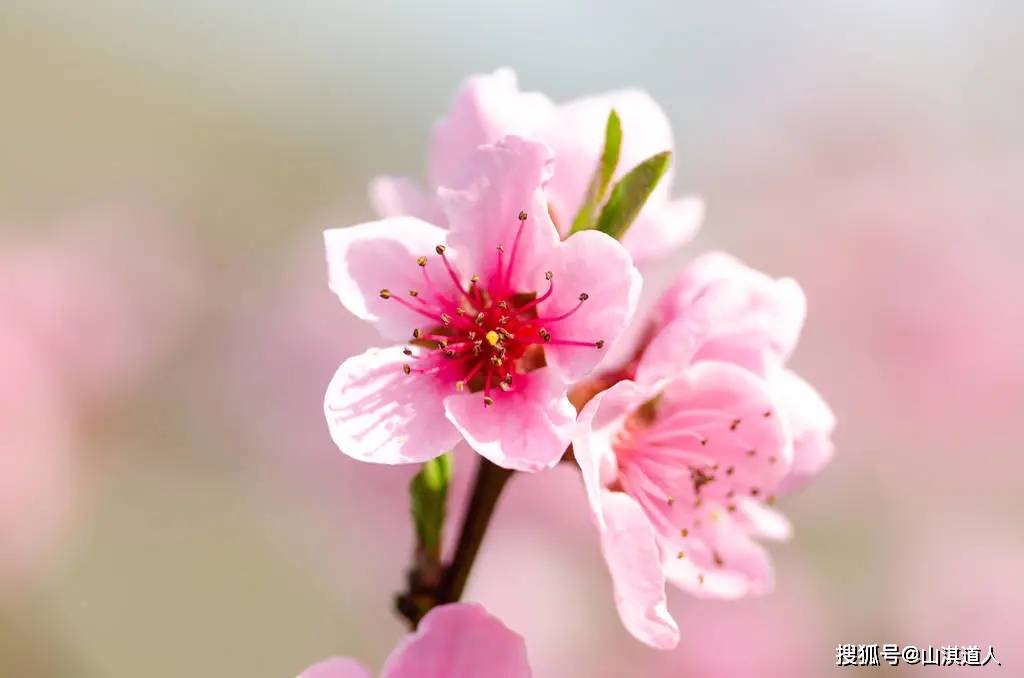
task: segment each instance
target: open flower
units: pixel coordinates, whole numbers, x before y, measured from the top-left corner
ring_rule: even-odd
[[[742,366],[765,380],[776,399],[793,440],[793,466],[782,489],[794,489],[822,469],[833,454],[832,433],[836,420],[825,401],[810,384],[785,366],[798,341],[806,313],[806,299],[799,285],[790,278],[774,279],[723,253],[713,251],[694,260],[656,306],[652,325],[653,337],[638,363],[634,378],[648,383],[659,378],[682,360],[694,361],[717,360]]]
[[[423,618],[416,632],[405,637],[391,653],[380,674],[381,678],[421,678],[425,676],[435,676],[447,678],[529,678],[531,674],[523,639],[477,604],[456,603],[435,608]],[[371,674],[354,659],[338,657],[323,661],[306,669],[298,678],[369,678]]]
[[[671,648],[678,642],[678,628],[666,609],[665,585],[667,580],[698,596],[729,598],[764,593],[774,585],[770,560],[757,538],[786,539],[791,525],[771,507],[776,495],[816,472],[831,454],[832,413],[811,387],[782,366],[798,338],[806,301],[793,280],[773,280],[724,255],[712,254],[696,260],[655,309],[649,342],[625,371],[626,378],[594,396],[581,411],[573,443],[614,585],[617,608],[628,631],[654,647]]]
[[[550,218],[543,186],[552,175],[551,154],[545,144],[511,136],[493,145],[480,147],[466,161],[465,180],[438,191],[449,229],[445,230],[413,217],[394,218],[325,232],[331,288],[352,313],[375,324],[386,337],[406,341],[408,345],[371,350],[344,361],[328,387],[324,409],[333,439],[343,452],[359,460],[390,464],[425,461],[452,447],[461,438],[490,461],[510,469],[533,471],[556,464],[570,440],[575,412],[566,395],[566,386],[598,365],[605,346],[615,341],[631,317],[640,288],[640,277],[623,245],[601,232],[584,230],[561,242]]]
[[[480,145],[490,144],[509,134],[527,135],[545,141],[555,153],[555,172],[547,188],[550,212],[561,235],[566,235],[586,196],[587,188],[602,153],[607,118],[613,107],[621,118],[623,135],[616,179],[648,157],[673,148],[672,130],[663,111],[645,92],[633,90],[616,91],[557,105],[541,93],[519,92],[514,72],[504,68],[491,74],[469,77],[456,95],[448,115],[436,125],[430,140],[428,165],[431,187],[461,183],[466,162]],[[704,211],[703,202],[695,196],[672,200],[670,193],[673,170],[671,166],[624,237],[624,244],[637,260],[653,257],[688,242],[700,226]],[[377,178],[370,186],[371,199],[380,216],[418,216],[434,223],[445,224],[443,211],[433,196],[433,190],[424,191],[410,178],[385,176]]]

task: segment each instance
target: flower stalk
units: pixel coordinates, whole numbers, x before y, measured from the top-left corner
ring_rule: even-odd
[[[513,472],[494,464],[481,456],[477,468],[472,491],[462,523],[458,540],[451,561],[439,570],[435,560],[417,557],[407,577],[408,590],[398,595],[396,599],[396,609],[408,622],[411,629],[415,629],[422,618],[435,607],[460,600],[502,491]],[[423,550],[417,546],[417,555]]]

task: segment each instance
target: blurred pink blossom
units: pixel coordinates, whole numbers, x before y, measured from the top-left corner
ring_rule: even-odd
[[[26,329],[50,359],[62,384],[83,410],[95,410],[111,399],[133,388],[156,361],[160,360],[182,335],[198,297],[198,271],[182,237],[152,210],[134,206],[105,206],[72,213],[55,226],[55,235],[12,248],[0,256],[0,278],[4,287],[2,300],[5,316]]]
[[[423,618],[417,631],[402,639],[388,658],[380,674],[381,678],[421,678],[425,676],[442,676],[449,678],[529,678],[531,674],[523,639],[478,605],[457,603],[435,608]],[[353,659],[339,657],[326,660],[305,670],[298,678],[369,678],[370,673]]]
[[[554,151],[554,174],[548,187],[549,206],[556,228],[565,237],[583,201],[603,148],[606,122],[612,108],[621,118],[623,137],[615,180],[651,155],[675,148],[667,115],[645,92],[634,90],[617,91],[556,105],[542,93],[519,92],[514,71],[501,69],[489,74],[469,77],[458,92],[447,116],[436,125],[431,138],[428,159],[430,185],[434,188],[462,183],[466,164],[478,146],[492,143],[509,134],[521,134],[545,141]],[[673,168],[669,167],[641,214],[625,236],[624,244],[637,261],[661,255],[689,241],[700,227],[704,211],[703,202],[697,197],[670,199]],[[371,199],[380,216],[417,216],[436,224],[445,225],[445,217],[431,191],[425,192],[410,178],[384,176],[375,180],[370,188]]]
[[[732,598],[769,591],[773,580],[770,560],[753,538],[787,539],[791,530],[788,521],[769,507],[776,493],[794,487],[812,475],[831,457],[832,413],[813,389],[783,367],[799,336],[805,309],[804,296],[793,280],[774,280],[723,254],[708,254],[693,262],[655,308],[649,342],[620,374],[628,378],[593,396],[580,413],[573,444],[613,580],[617,607],[627,629],[642,641],[663,649],[675,646],[679,631],[666,609],[665,580],[697,595]]]
[[[0,430],[0,589],[9,581],[19,581],[38,573],[67,524],[77,491],[76,481],[77,461],[73,446],[73,416],[45,356],[37,350],[31,337],[20,331],[23,327],[5,322],[0,327]]]
[[[605,342],[613,343],[630,319],[639,294],[640,277],[624,247],[603,232],[584,231],[561,242],[548,214],[543,187],[551,176],[551,152],[541,143],[510,137],[495,145],[480,147],[468,160],[463,187],[440,192],[450,228],[446,231],[409,216],[325,232],[332,288],[351,312],[375,324],[387,338],[411,341],[411,348],[372,349],[343,363],[329,386],[324,406],[332,437],[343,452],[359,460],[393,464],[428,460],[462,440],[496,464],[517,470],[534,471],[557,464],[570,438],[575,412],[567,397],[567,386],[599,364]],[[435,248],[439,261],[422,256]]]

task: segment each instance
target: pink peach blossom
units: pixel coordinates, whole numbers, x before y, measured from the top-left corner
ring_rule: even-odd
[[[580,207],[603,148],[607,116],[614,107],[622,122],[623,138],[616,179],[651,155],[674,148],[670,123],[661,108],[643,91],[632,90],[610,92],[557,105],[541,93],[519,91],[514,71],[504,68],[489,74],[469,77],[457,93],[447,116],[436,125],[431,136],[428,157],[429,182],[433,188],[461,183],[466,162],[478,146],[493,143],[509,133],[535,137],[549,144],[555,155],[555,170],[548,187],[549,209],[560,234],[566,235]],[[670,197],[673,170],[671,166],[623,241],[636,260],[652,258],[689,241],[700,226],[704,213],[703,201],[693,196],[675,200]],[[444,224],[444,213],[430,191],[424,191],[410,178],[385,176],[377,178],[370,186],[371,199],[380,216],[417,216],[433,223]]]
[[[480,147],[467,160],[467,181],[439,192],[450,228],[445,230],[413,217],[394,218],[325,232],[331,288],[354,315],[376,324],[384,337],[411,342],[408,347],[375,348],[344,361],[329,385],[324,406],[331,435],[343,453],[364,461],[392,464],[424,461],[454,446],[461,439],[497,465],[532,472],[558,463],[571,437],[575,411],[566,396],[566,386],[598,365],[604,345],[613,343],[631,318],[640,287],[640,277],[623,245],[601,232],[584,230],[561,242],[549,215],[543,187],[552,174],[550,151],[541,143],[510,136],[495,145]]]
[[[771,563],[757,539],[786,539],[792,530],[787,520],[770,507],[777,493],[792,488],[820,469],[831,453],[832,414],[814,390],[782,365],[795,346],[804,316],[805,298],[794,281],[771,279],[722,254],[709,254],[693,262],[655,308],[647,345],[624,371],[626,378],[594,396],[580,412],[573,443],[614,585],[616,605],[626,628],[642,641],[659,648],[672,648],[678,641],[678,628],[666,608],[666,580],[698,596],[734,598],[768,592],[774,583]]]
[[[423,618],[417,631],[403,638],[387,659],[380,674],[381,678],[528,678],[532,675],[527,660],[526,648],[522,638],[476,604],[456,603],[435,608]],[[371,674],[354,659],[335,657],[309,667],[297,678],[369,678]]]
[[[671,362],[717,360],[743,366],[763,378],[779,403],[781,413],[793,438],[794,465],[783,487],[793,489],[820,470],[833,455],[831,436],[836,420],[825,401],[812,386],[785,366],[798,341],[806,313],[806,299],[799,285],[790,278],[774,279],[721,252],[713,252],[695,259],[658,303],[653,313],[652,326],[653,338],[637,364],[635,378],[646,383],[669,369]]]

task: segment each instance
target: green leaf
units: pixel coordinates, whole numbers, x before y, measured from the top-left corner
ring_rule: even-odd
[[[409,488],[411,503],[411,510],[415,526],[418,542],[427,554],[434,558],[439,557],[442,531],[445,518],[447,494],[452,472],[452,453],[445,453],[435,459],[425,462],[419,472],[412,478]]]
[[[595,216],[599,207],[603,201],[619,161],[622,137],[621,122],[617,113],[613,108],[609,113],[606,125],[604,146],[598,167],[596,168],[579,211],[574,220],[570,233],[594,228]]]
[[[611,194],[598,219],[596,228],[620,240],[640,211],[657,184],[668,168],[671,158],[671,151],[664,151],[653,156],[642,162],[627,173],[612,189]]]

